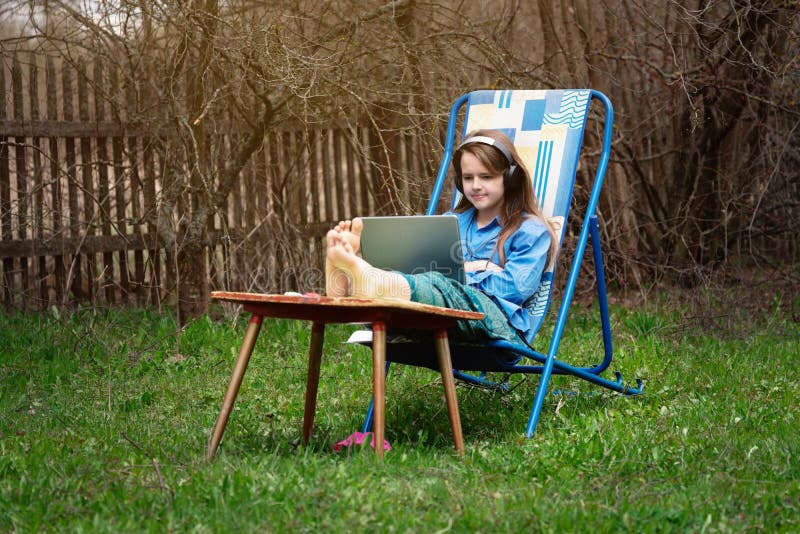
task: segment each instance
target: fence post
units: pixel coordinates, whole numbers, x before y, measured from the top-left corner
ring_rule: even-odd
[[[12,241],[12,222],[10,180],[9,155],[8,137],[0,135],[0,232],[3,241]],[[14,263],[13,259],[5,256],[2,260],[3,270],[3,294],[4,303],[7,308],[13,308],[13,294],[12,290]],[[0,119],[7,118],[6,105],[8,98],[5,75],[6,63],[4,60],[0,66]],[[5,60],[5,55],[0,57]]]

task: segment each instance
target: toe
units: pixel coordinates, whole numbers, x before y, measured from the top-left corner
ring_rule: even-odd
[[[336,229],[332,229],[327,232],[326,237],[326,241],[328,246],[333,246],[338,238],[339,233]]]

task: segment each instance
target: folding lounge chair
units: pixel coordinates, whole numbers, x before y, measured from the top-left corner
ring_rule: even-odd
[[[527,437],[533,436],[541,412],[549,380],[553,373],[571,375],[628,396],[642,393],[642,382],[638,378],[636,388],[624,385],[620,374],[615,372],[615,381],[599,376],[612,362],[613,352],[598,221],[596,210],[611,148],[613,119],[613,107],[605,94],[592,90],[560,90],[532,91],[484,90],[470,93],[459,98],[451,108],[444,155],[427,209],[426,215],[434,214],[446,181],[454,144],[454,136],[460,112],[464,112],[463,134],[478,129],[500,129],[509,136],[532,176],[532,186],[545,215],[556,227],[560,245],[566,229],[582,140],[591,100],[598,99],[605,109],[604,131],[602,151],[573,259],[547,353],[540,353],[527,346],[513,344],[505,341],[493,341],[484,346],[460,345],[451,341],[451,358],[456,377],[474,384],[493,385],[486,377],[487,372],[541,374],[526,429]],[[600,363],[589,367],[577,367],[563,362],[557,356],[587,243],[591,237],[605,355]],[[432,343],[409,343],[389,343],[386,350],[387,374],[389,361],[439,369]],[[556,261],[552,261],[543,275],[538,289],[525,306],[540,328],[549,305]],[[372,427],[372,405],[363,426],[364,433]],[[527,357],[542,365],[524,365],[517,362]],[[475,376],[464,371],[479,372]]]

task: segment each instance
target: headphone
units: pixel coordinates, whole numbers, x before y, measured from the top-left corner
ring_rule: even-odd
[[[504,187],[508,189],[515,174],[520,170],[509,149],[503,144],[494,138],[486,136],[473,136],[467,138],[457,147],[456,152],[461,151],[466,145],[476,143],[486,144],[495,148],[503,154],[509,163],[509,167],[505,171],[503,175],[504,181]],[[463,194],[463,182],[456,180],[457,189]]]

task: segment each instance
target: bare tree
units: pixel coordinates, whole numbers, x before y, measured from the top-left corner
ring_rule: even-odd
[[[103,57],[117,66],[122,89],[107,95],[112,112],[121,123],[147,125],[160,147],[159,203],[149,216],[164,246],[172,252],[181,320],[203,313],[208,303],[208,230],[214,218],[224,219],[230,194],[255,156],[279,150],[269,140],[278,129],[309,148],[318,129],[333,122],[354,133],[357,125],[369,125],[369,135],[349,135],[348,142],[359,150],[375,176],[374,200],[376,212],[418,212],[440,157],[442,133],[450,103],[463,92],[484,87],[591,87],[609,94],[616,108],[615,150],[601,209],[617,279],[642,284],[648,275],[670,275],[694,283],[712,269],[758,261],[796,261],[799,226],[796,175],[798,160],[800,80],[797,67],[800,27],[796,6],[784,1],[605,0],[599,6],[586,0],[477,2],[402,0],[345,0],[256,2],[249,0],[174,2],[155,0],[81,2],[50,0],[7,2],[2,13],[21,28],[17,37],[4,39],[4,46],[31,45],[59,54],[76,67],[89,64],[85,58]],[[290,192],[303,178],[305,162],[299,153],[295,165],[288,167],[260,224],[272,234],[245,230],[283,252],[282,267],[316,261],[296,245],[303,232]],[[592,172],[599,132],[587,131],[589,149],[579,172],[578,200]],[[399,141],[414,138],[418,165],[404,164]],[[403,189],[416,192],[409,198],[398,193]]]
[[[800,23],[796,4],[782,1],[649,1],[607,0],[599,6],[582,0],[559,2],[540,0],[534,5],[520,6],[514,34],[524,34],[527,28],[539,29],[539,44],[526,51],[516,48],[509,63],[519,72],[534,73],[548,86],[587,86],[607,92],[616,106],[615,152],[602,209],[619,273],[627,272],[641,284],[644,266],[650,273],[674,274],[683,281],[696,283],[703,274],[725,266],[746,266],[754,261],[796,262],[798,241],[796,172],[789,162],[798,158],[800,115],[796,109],[800,87],[797,64]],[[517,84],[536,78],[516,75]]]
[[[478,38],[459,46],[465,24],[489,31],[500,23],[491,19],[467,21],[456,9],[403,0],[390,2],[272,2],[268,8],[256,2],[207,0],[188,3],[147,0],[119,3],[107,0],[88,5],[62,0],[28,4],[27,22],[43,46],[62,55],[79,68],[87,56],[102,57],[119,66],[124,90],[107,98],[120,122],[145,124],[157,134],[161,164],[159,204],[152,217],[163,245],[174,254],[180,320],[202,313],[207,307],[208,279],[205,250],[210,219],[225,209],[226,200],[253,154],[262,149],[267,129],[298,125],[306,138],[316,125],[332,120],[372,125],[370,138],[353,140],[374,163],[383,185],[376,188],[377,210],[388,212],[405,210],[396,194],[398,180],[428,180],[400,174],[395,138],[405,130],[418,135],[427,154],[425,167],[431,175],[439,145],[438,126],[456,87],[464,87],[471,71],[479,71],[480,57],[472,56],[476,63],[442,72],[441,59],[469,53],[467,48],[480,49]],[[284,226],[280,230],[291,235],[291,217],[277,214]],[[491,42],[482,57],[491,57]],[[223,133],[233,141],[220,144]]]

